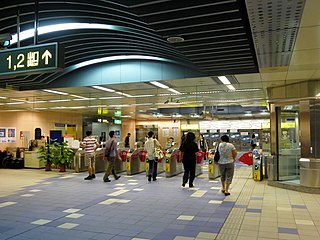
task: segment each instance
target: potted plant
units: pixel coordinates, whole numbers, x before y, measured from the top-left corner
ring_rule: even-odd
[[[63,166],[65,172],[65,167],[70,167],[71,164],[73,160],[74,154],[73,150],[69,147],[68,143],[64,142],[63,141],[60,145],[61,151],[60,166],[62,166]],[[61,171],[61,167],[60,167],[60,171]]]
[[[41,146],[39,149],[38,154],[39,152],[39,159],[45,163],[45,171],[51,171],[51,166],[54,161],[52,149],[52,145],[48,143],[46,143],[45,146]]]

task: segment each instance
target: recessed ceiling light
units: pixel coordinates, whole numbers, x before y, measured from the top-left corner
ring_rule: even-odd
[[[68,93],[58,91],[46,89],[42,91],[48,92],[51,93],[53,93],[63,95],[68,95]]]
[[[169,43],[180,43],[184,41],[184,38],[183,38],[179,36],[171,36],[173,37],[168,37],[167,40]]]
[[[111,92],[115,92],[115,90],[103,87],[99,86],[92,86],[92,88],[93,88],[104,91]]]

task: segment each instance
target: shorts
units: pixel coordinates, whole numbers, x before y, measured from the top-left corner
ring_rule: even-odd
[[[93,154],[85,154],[85,162],[86,166],[94,166],[95,162],[95,155]]]
[[[232,182],[233,177],[234,173],[234,163],[230,163],[226,164],[219,164],[219,168],[221,177],[221,181],[231,184]]]

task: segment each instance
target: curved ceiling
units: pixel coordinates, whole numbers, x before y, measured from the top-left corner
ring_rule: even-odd
[[[258,72],[258,68],[245,2],[241,0],[223,0],[181,1],[150,1],[144,0],[134,1],[118,0],[114,1],[98,0],[79,0],[61,1],[57,0],[47,1],[39,0],[38,10],[39,27],[47,26],[64,23],[80,23],[101,24],[106,25],[105,29],[91,28],[73,29],[48,33],[38,36],[38,44],[53,42],[58,42],[65,46],[65,68],[69,67],[82,62],[103,57],[125,55],[143,55],[168,59],[198,70],[199,74],[211,76]],[[35,10],[35,1],[17,0],[15,1],[3,1],[0,5],[0,33],[8,33],[15,34],[17,30],[17,14],[19,10],[20,32],[34,28]],[[43,87],[44,83],[52,81],[57,73],[47,73],[39,75],[17,76],[12,78],[2,77],[1,82],[2,87],[9,85],[21,89],[34,89]],[[182,37],[184,42],[170,43],[166,40],[170,37]],[[21,41],[21,46],[33,45],[33,38]],[[15,48],[18,44],[14,44],[9,48]]]

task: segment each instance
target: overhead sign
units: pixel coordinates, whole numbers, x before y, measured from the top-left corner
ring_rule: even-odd
[[[47,44],[44,44],[26,47],[11,49],[0,51],[0,75],[21,74],[31,74],[51,71],[55,71],[60,68],[64,68],[64,55],[61,47],[59,47],[58,43],[51,43]]]

